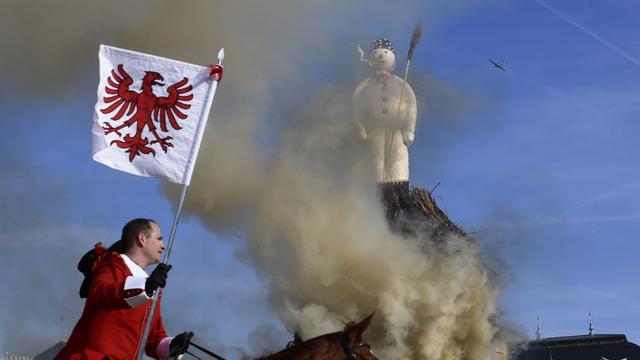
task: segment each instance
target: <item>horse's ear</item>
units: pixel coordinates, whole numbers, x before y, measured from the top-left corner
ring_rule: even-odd
[[[364,331],[368,328],[374,315],[375,315],[375,311],[368,316],[359,323],[352,327],[347,330],[350,339],[354,343],[360,343],[362,340]]]
[[[362,329],[362,331],[363,333],[370,324],[372,319],[376,312],[375,309],[373,312],[360,322],[357,326],[357,327]]]
[[[356,326],[358,324],[354,321],[349,321],[349,322],[345,324],[344,329],[345,332],[352,328]]]

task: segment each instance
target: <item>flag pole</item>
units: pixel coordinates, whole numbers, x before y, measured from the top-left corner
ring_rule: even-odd
[[[172,227],[170,233],[167,249],[164,256],[163,263],[168,264],[170,259],[171,253],[175,238],[175,235],[180,218],[182,210],[186,196],[188,185],[183,185],[176,213]],[[151,314],[153,314],[153,310],[152,308]]]
[[[161,263],[168,264],[172,250],[178,225],[188,188],[188,184],[183,184],[179,201],[169,237],[168,246]],[[149,335],[154,313],[161,295],[162,289],[158,289],[152,301],[152,305],[149,312],[146,317],[145,321],[146,321],[145,327],[137,352],[137,359],[142,360],[144,356],[146,343]],[[224,48],[218,52],[218,65],[221,65],[224,58]]]
[[[175,238],[175,235],[179,221],[186,196],[188,185],[183,185],[179,202],[171,229],[169,239],[167,250],[164,255],[163,263],[168,265],[171,253],[171,252]],[[153,297],[151,309],[145,320],[146,322],[144,331],[138,349],[138,360],[143,360],[145,347],[153,320],[153,315],[157,306],[162,290],[163,289],[158,289],[156,296]]]

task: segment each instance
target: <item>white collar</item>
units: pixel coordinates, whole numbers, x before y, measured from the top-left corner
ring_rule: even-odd
[[[120,254],[133,276],[142,277],[148,277],[148,275],[144,269],[142,268],[132,260],[125,254]]]

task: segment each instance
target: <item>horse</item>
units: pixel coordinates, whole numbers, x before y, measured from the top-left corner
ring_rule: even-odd
[[[359,323],[350,322],[345,327],[343,331],[336,332],[319,336],[305,341],[299,340],[292,343],[285,349],[274,354],[254,359],[257,360],[363,360],[377,360],[372,351],[370,345],[363,341],[363,334],[369,325],[375,313],[375,311]]]

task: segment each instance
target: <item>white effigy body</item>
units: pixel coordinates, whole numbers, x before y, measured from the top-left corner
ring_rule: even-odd
[[[367,142],[370,149],[375,168],[376,180],[381,183],[398,182],[409,182],[409,158],[408,147],[413,143],[417,113],[416,98],[411,86],[401,78],[391,73],[395,63],[395,56],[391,49],[378,48],[372,50],[369,54],[369,62],[374,71],[373,75],[361,82],[354,92],[354,114],[356,128],[361,138]]]

